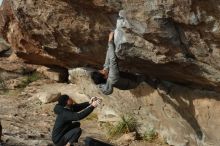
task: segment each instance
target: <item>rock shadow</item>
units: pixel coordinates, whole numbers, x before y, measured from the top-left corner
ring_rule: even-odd
[[[147,96],[152,93],[153,93],[155,89],[152,88],[155,88],[153,84],[154,84],[150,79],[143,75],[136,74],[132,74],[127,72],[120,72],[120,76],[121,80],[120,78],[121,82],[123,80],[124,84],[125,82],[126,84],[121,86],[125,87],[125,88],[121,89],[119,84],[119,87],[115,87],[121,90],[129,90],[134,96],[138,98],[141,97]],[[124,86],[127,84],[127,87],[127,88]]]
[[[202,128],[199,123],[196,117],[195,108],[195,106],[193,102],[196,99],[201,98],[199,97],[213,98],[217,100],[220,100],[218,93],[210,91],[206,91],[194,90],[196,91],[192,94],[195,94],[194,97],[191,95],[189,95],[193,93],[187,93],[187,90],[190,90],[180,86],[178,88],[177,86],[177,91],[181,93],[176,94],[174,90],[170,89],[173,90],[168,94],[161,94],[159,93],[163,99],[164,102],[169,104],[180,114],[182,118],[186,120],[186,121],[191,127],[195,132],[199,140],[202,140],[204,136],[204,133],[202,132]]]

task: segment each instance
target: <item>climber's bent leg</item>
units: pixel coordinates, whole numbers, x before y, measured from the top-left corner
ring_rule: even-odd
[[[117,60],[117,58],[114,51],[115,51],[115,48],[113,43],[112,41],[107,45],[109,45],[108,50],[109,65],[109,69],[108,80],[111,80],[112,84],[114,84],[118,81],[120,76],[119,75],[119,70]]]
[[[109,58],[109,49],[107,49],[106,55],[105,62],[103,66],[105,70],[109,70],[109,63],[110,65]]]
[[[82,132],[81,128],[75,128],[71,130],[66,133],[61,139],[58,143],[58,144],[55,145],[57,146],[64,146],[70,144],[77,143],[79,138],[80,137]]]

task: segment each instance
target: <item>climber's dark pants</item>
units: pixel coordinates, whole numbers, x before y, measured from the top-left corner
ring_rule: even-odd
[[[76,128],[72,129],[65,134],[56,145],[57,146],[64,146],[68,143],[73,144],[73,143],[77,143],[79,138],[80,137],[82,132],[81,128],[77,127],[79,128]]]

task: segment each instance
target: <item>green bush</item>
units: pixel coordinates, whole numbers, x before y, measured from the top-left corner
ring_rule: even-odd
[[[144,133],[143,139],[146,141],[151,142],[155,140],[156,138],[157,140],[158,134],[155,130],[156,129],[150,129],[148,130]]]
[[[114,125],[109,125],[108,130],[108,134],[111,138],[112,137],[118,136],[122,134],[136,131],[137,123],[136,124],[136,119],[134,117],[130,116],[122,116],[120,121]]]
[[[18,88],[24,88],[29,85],[29,84],[42,78],[42,77],[43,76],[38,73],[34,72],[34,73],[28,75],[23,79],[25,80],[22,80],[21,84],[18,85]]]

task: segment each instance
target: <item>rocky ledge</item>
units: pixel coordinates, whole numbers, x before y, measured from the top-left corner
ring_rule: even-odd
[[[138,0],[114,1],[94,0],[84,1],[80,0],[76,1],[66,0],[49,0],[45,1],[41,0],[36,1],[32,0],[18,0],[14,1],[10,0],[4,0],[3,4],[0,11],[0,32],[12,47],[18,56],[30,63],[47,65],[48,66],[60,66],[66,68],[70,68],[78,66],[84,66],[101,67],[104,61],[107,41],[107,35],[110,29],[115,27],[117,22],[116,32],[117,36],[115,38],[116,44],[121,49],[116,53],[120,59],[120,64],[121,70],[125,70],[131,72],[136,72],[166,80],[198,87],[202,87],[219,90],[220,72],[219,63],[220,59],[219,50],[219,40],[220,34],[218,13],[220,2],[216,0],[209,0],[199,2],[195,0],[149,0]],[[119,17],[118,12],[122,9],[124,10]]]

